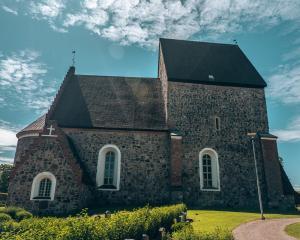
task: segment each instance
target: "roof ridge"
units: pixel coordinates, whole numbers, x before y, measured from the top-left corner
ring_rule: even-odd
[[[64,78],[64,79],[59,89],[56,94],[54,99],[47,113],[46,112],[46,117],[45,122],[46,122],[50,119],[51,119],[53,112],[56,107],[61,96],[63,92],[66,87],[67,84],[72,77],[75,76],[75,67],[73,66],[71,66],[68,71]]]
[[[137,76],[139,77],[133,76],[126,76],[110,75],[97,75],[81,74],[76,74],[76,76],[81,77],[97,77],[102,78],[100,77],[107,78],[120,78],[125,79],[123,78],[136,79],[151,79],[155,80],[159,78],[155,77],[149,77]]]
[[[236,44],[231,43],[227,43],[211,42],[205,41],[189,40],[180,39],[166,38],[159,38],[159,41],[164,40],[176,41],[180,42],[195,43],[201,43],[213,45],[220,45],[231,46],[234,47],[232,46],[240,47]]]

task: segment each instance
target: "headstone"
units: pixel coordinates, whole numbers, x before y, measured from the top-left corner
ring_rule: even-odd
[[[149,236],[147,234],[143,234],[142,236],[142,240],[149,240]]]
[[[186,214],[187,216],[186,212],[182,212],[180,216],[179,215],[180,219],[180,222],[185,222],[186,220]]]
[[[161,227],[159,230],[159,231],[161,234],[161,239],[164,239],[166,235],[166,231],[164,227]]]
[[[106,212],[105,210],[105,218],[110,218],[111,216],[111,212],[107,210]]]

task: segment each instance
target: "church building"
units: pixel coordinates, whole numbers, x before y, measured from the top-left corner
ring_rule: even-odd
[[[75,212],[86,207],[90,208],[111,205],[122,205],[164,204],[180,202],[199,207],[213,207],[258,208],[257,180],[258,176],[264,207],[294,207],[294,190],[278,159],[276,136],[269,133],[265,94],[266,83],[242,51],[237,45],[165,39],[159,39],[158,78],[99,76],[76,74],[74,66],[70,67],[47,113],[26,127],[17,134],[18,142],[13,170],[10,179],[8,204],[22,207],[38,214],[65,214]],[[257,176],[255,168],[254,152],[257,162]],[[252,133],[253,145],[248,133]]]

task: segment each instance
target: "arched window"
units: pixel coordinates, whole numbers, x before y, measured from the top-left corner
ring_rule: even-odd
[[[218,156],[216,152],[212,149],[208,148],[205,148],[200,152],[199,157],[200,178],[200,184],[201,190],[206,191],[218,191],[220,190],[220,186],[219,169]]]
[[[54,200],[55,189],[56,185],[56,179],[54,175],[52,173],[48,172],[41,172],[43,173],[39,173],[33,180],[31,194],[30,200]]]
[[[98,162],[97,169],[96,182],[99,190],[119,190],[120,182],[120,175],[121,159],[121,155],[120,151],[118,147],[114,145],[104,145],[99,152]]]

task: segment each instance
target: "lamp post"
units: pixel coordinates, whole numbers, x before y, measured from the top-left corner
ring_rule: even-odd
[[[257,133],[249,133],[247,134],[250,138],[251,137],[252,146],[254,162],[255,166],[256,179],[257,187],[258,197],[260,210],[261,216],[261,220],[265,220],[264,214],[263,211],[263,207],[261,193],[260,185],[259,180],[257,164],[256,154],[255,147],[255,139],[257,135]]]

